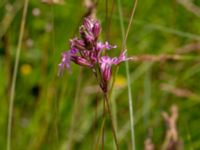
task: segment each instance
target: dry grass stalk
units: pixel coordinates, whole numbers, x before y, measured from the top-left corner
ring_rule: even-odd
[[[161,84],[161,89],[165,91],[167,91],[173,94],[178,97],[186,97],[186,98],[194,96],[194,93],[189,90],[190,89],[180,88],[176,88],[170,85],[166,84]]]
[[[182,47],[181,47],[176,50],[178,54],[179,53],[182,54],[194,52],[199,52],[200,50],[200,43],[198,42],[193,42],[188,44],[187,44]]]
[[[42,3],[45,3],[50,5],[55,4],[62,4],[60,5],[64,4],[64,0],[41,0]]]
[[[144,146],[144,150],[154,150],[155,148],[154,147],[154,143],[153,145],[152,140],[149,136],[145,141],[144,144],[145,148]]]
[[[154,61],[152,62],[156,61],[155,62],[159,61],[164,62],[162,61],[175,60],[181,60],[182,57],[181,56],[176,54],[174,55],[166,55],[168,54],[157,55],[144,54],[144,55],[130,57],[132,58],[129,60],[134,61]]]
[[[165,140],[162,146],[162,149],[165,150],[178,150],[182,149],[182,144],[180,139],[178,135],[177,125],[175,124],[177,124],[178,116],[178,107],[176,105],[172,105],[170,111],[171,111],[171,115],[170,116],[167,112],[163,112],[162,115],[167,127],[167,130],[165,136]]]
[[[192,2],[195,0],[177,0],[177,2],[181,4],[183,6],[189,11],[196,15],[198,17],[200,17],[200,7],[199,7]]]

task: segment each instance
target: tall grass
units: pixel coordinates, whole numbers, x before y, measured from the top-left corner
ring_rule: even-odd
[[[126,75],[127,79],[128,93],[129,108],[130,114],[130,120],[131,136],[132,146],[132,150],[136,150],[135,142],[135,138],[134,123],[134,119],[133,104],[132,99],[133,101],[132,95],[130,78],[129,65],[127,61],[125,62],[126,66]],[[122,46],[122,51],[126,49],[126,44],[128,36],[128,34],[130,30],[133,19],[133,18],[137,4],[137,0],[134,1],[134,4],[132,10],[131,15],[127,29],[126,34],[125,32],[125,28],[123,22],[124,22],[123,20],[123,16],[121,7],[121,3],[120,0],[118,0],[118,8],[120,20],[120,22],[122,37],[123,41]]]
[[[22,39],[23,39],[25,25],[27,12],[29,0],[25,0],[24,3],[24,7],[21,21],[19,37],[16,51],[16,55],[14,69],[12,79],[11,89],[10,93],[9,108],[8,120],[7,133],[7,150],[10,150],[11,148],[11,143],[12,131],[11,133],[12,129],[12,124],[13,110],[14,104],[15,92],[16,82],[18,70],[20,55],[22,43]]]
[[[20,17],[21,13],[13,14],[14,18],[10,25],[6,28],[7,31],[0,34],[7,39],[9,47],[7,50],[10,55],[9,65],[2,51],[2,47],[4,40],[0,41],[0,73],[4,75],[0,77],[0,103],[1,107],[0,112],[0,149],[4,149],[4,144],[7,150],[16,149],[16,150],[27,149],[33,150],[38,149],[61,149],[65,150],[68,145],[72,149],[100,149],[101,144],[105,149],[113,149],[113,137],[109,119],[107,115],[103,114],[105,104],[97,85],[90,72],[83,70],[81,74],[76,66],[72,65],[73,70],[71,74],[66,74],[61,78],[57,78],[57,64],[60,59],[60,52],[68,48],[68,39],[72,38],[73,34],[77,32],[77,23],[85,12],[84,7],[76,4],[83,1],[65,0],[65,5],[48,5],[44,4],[39,1],[31,1],[25,0],[22,20]],[[116,88],[109,95],[109,101],[111,104],[112,117],[116,132],[116,136],[119,143],[119,148],[124,149],[144,149],[144,142],[147,137],[151,138],[157,149],[162,143],[166,129],[161,115],[162,111],[167,111],[171,104],[175,103],[178,107],[180,112],[177,124],[177,128],[185,149],[190,149],[192,150],[200,148],[199,135],[199,121],[198,117],[200,97],[198,81],[200,70],[198,45],[200,40],[199,31],[199,20],[180,5],[176,5],[176,13],[173,13],[170,5],[171,1],[160,2],[155,0],[149,1],[143,1],[137,9],[138,19],[131,20],[129,16],[129,11],[132,1],[105,1],[98,1],[97,14],[97,18],[106,21],[102,21],[106,28],[101,32],[105,33],[105,39],[119,45],[122,40],[122,50],[129,46],[133,51],[128,50],[128,54],[142,55],[151,54],[155,56],[165,54],[173,55],[177,52],[183,52],[179,61],[148,62],[130,62],[125,64],[125,67],[120,69],[120,74],[124,79],[122,87],[115,84]],[[12,57],[14,61],[14,69],[12,73],[12,86],[9,96],[9,115],[6,117],[7,109],[3,108],[7,103],[7,87],[10,74],[9,74],[12,62]],[[19,69],[24,63],[29,64],[32,68],[32,73],[25,75]],[[35,8],[39,8],[41,13],[40,16],[32,16],[31,11]],[[5,2],[0,2],[1,13],[0,17],[4,16],[4,9],[10,8],[8,6],[4,7]],[[27,48],[26,41],[30,37],[34,42],[33,48]],[[44,28],[47,22],[52,25],[52,32],[45,32]],[[34,85],[39,86],[39,93],[37,98],[32,92]],[[12,53],[16,46],[15,41],[17,44],[16,58]],[[187,46],[193,44],[193,49],[186,51]],[[117,7],[116,11],[109,6],[114,3]],[[171,18],[176,19],[172,27],[171,25]],[[113,77],[118,81],[117,70]],[[26,7],[30,7],[29,12],[24,12]],[[19,34],[17,28],[21,21]],[[163,84],[167,85],[167,89],[162,87]],[[185,90],[185,95],[179,95]],[[35,58],[30,60],[30,55]],[[128,23],[129,29],[125,28]],[[131,28],[134,27],[134,32],[132,32]],[[55,10],[49,11],[51,7]],[[25,27],[21,26],[27,22]],[[21,54],[22,46],[24,51]],[[135,23],[131,25],[132,20]],[[132,93],[134,87],[134,95]],[[161,9],[154,9],[157,7]],[[104,136],[101,135],[105,132]]]

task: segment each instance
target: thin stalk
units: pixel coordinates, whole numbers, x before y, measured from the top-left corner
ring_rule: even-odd
[[[131,133],[132,149],[132,150],[136,150],[135,142],[135,138],[134,123],[134,114],[132,100],[131,85],[130,77],[129,73],[130,74],[129,70],[129,66],[128,62],[125,63],[126,67],[126,73],[127,79],[128,91],[129,107],[130,119]]]
[[[127,81],[128,89],[128,97],[129,105],[130,121],[131,134],[132,150],[136,150],[135,141],[135,137],[134,124],[134,120],[133,107],[132,100],[131,85],[130,78],[129,65],[127,61],[125,62],[126,70]],[[127,29],[126,33],[125,35],[125,31],[123,21],[123,16],[121,6],[121,2],[122,1],[118,0],[118,8],[120,19],[120,23],[122,35],[123,40],[122,47],[121,51],[124,51],[126,48],[126,44],[131,25],[133,21],[133,18],[137,4],[137,0],[134,1],[133,8],[131,14],[131,15]]]
[[[110,33],[110,28],[113,15],[114,8],[115,4],[114,6],[115,3],[115,0],[113,0],[112,3],[111,13],[109,14],[111,14],[108,20],[108,24],[107,31],[108,33],[107,34],[109,39]]]
[[[54,115],[55,120],[54,121],[55,135],[54,139],[55,137],[55,147],[58,147],[59,139],[58,124],[58,104],[59,100],[58,102],[57,98],[55,98],[54,107],[54,111],[55,111],[53,115]],[[55,40],[55,31],[54,16],[54,5],[51,6],[52,15],[52,19],[51,17],[52,21],[51,19],[52,25],[52,40],[53,54],[55,57],[55,51],[56,47]],[[57,70],[57,65],[56,68]]]
[[[106,10],[106,14],[105,18],[106,22],[106,31],[105,38],[107,42],[108,40],[108,0],[105,0]],[[103,121],[102,132],[102,150],[104,150],[104,143],[105,129],[105,124]],[[106,115],[104,114],[106,114],[105,101],[103,101],[103,120],[107,119],[106,118]]]
[[[108,38],[108,0],[105,0],[106,5],[105,3],[106,7],[106,14],[105,18],[106,22],[106,34],[105,38],[107,42]]]
[[[105,124],[105,118],[103,118],[100,130],[99,134],[97,138],[97,142],[96,145],[95,150],[98,150],[98,147],[100,143],[100,136],[101,136],[103,132],[103,128]]]
[[[108,97],[107,93],[105,93],[104,96],[105,103],[107,107],[108,112],[111,124],[112,132],[113,134],[116,147],[117,150],[119,150],[119,146],[116,133],[114,126],[113,120],[112,117],[113,119],[112,114],[110,108]]]
[[[111,102],[112,106],[111,108],[113,115],[113,120],[116,131],[116,133],[118,129],[117,116],[116,111],[117,113],[117,107],[116,102],[113,98],[113,95],[115,95],[111,93],[113,92],[112,89],[113,89],[112,86],[115,84],[112,84],[111,88],[111,91],[110,89],[108,96],[109,94],[109,98],[112,103]],[[110,15],[108,21],[107,19],[108,23],[107,23],[108,25],[107,29],[108,27],[107,33],[108,31],[108,39],[106,39],[108,42],[109,37],[111,22],[112,22],[113,12],[115,7],[114,3],[115,5],[115,0],[112,0],[112,5]],[[115,82],[111,82],[113,83]],[[115,71],[114,72],[115,74]]]
[[[133,6],[134,4],[132,11],[131,16],[129,20],[129,24],[126,32],[126,36],[125,33],[124,25],[123,23],[124,21],[121,8],[121,2],[122,1],[118,0],[118,8],[120,19],[120,23],[122,35],[122,39],[124,39],[123,42],[121,52],[125,49],[126,45],[126,43],[128,35],[133,19],[133,18],[137,4],[137,0],[135,0]],[[116,78],[117,73],[118,73],[119,68],[117,65],[116,70],[114,70],[114,74],[111,85],[110,91],[110,95],[112,95],[112,92]]]
[[[95,102],[95,106],[94,111],[95,111],[94,115],[94,119],[93,132],[93,140],[94,138],[93,142],[94,144],[92,149],[95,149],[96,145],[96,136],[97,122],[97,115],[98,109],[97,111],[98,107],[98,99],[96,95]],[[97,137],[98,139],[98,136]]]
[[[106,36],[105,38],[107,42],[109,39],[109,35],[111,22],[114,8],[114,0],[112,2],[112,6],[110,14],[110,16],[108,16],[108,0],[106,0],[106,20],[105,18],[106,22]],[[113,103],[112,107],[113,106],[111,109],[111,111],[113,115],[113,126],[115,126],[115,131],[117,134],[117,122],[116,107],[116,101],[114,100],[112,101]],[[105,112],[105,99],[104,101],[104,114]],[[111,100],[111,96],[112,98],[111,94],[109,98]]]
[[[118,134],[118,124],[117,111],[117,105],[115,97],[114,98],[115,93],[113,90],[113,94],[110,96],[109,97],[109,98],[111,102],[112,107],[111,108],[113,115],[113,120],[116,131]]]
[[[130,18],[128,26],[126,31],[125,38],[123,34],[123,40],[124,38],[121,51],[125,50],[126,46],[126,44],[129,32],[133,21],[133,19],[135,12],[138,0],[134,0],[134,2]],[[122,30],[122,27],[124,31],[124,27],[123,22],[124,22],[121,8],[121,5],[117,5],[119,6],[120,20],[121,24],[120,22],[121,28]],[[122,1],[118,0],[119,3],[122,3],[120,2]]]
[[[105,130],[105,122],[104,124],[105,120],[103,123],[103,125],[102,129],[103,127],[102,132],[102,150],[104,150],[104,144]],[[103,120],[107,119],[106,118],[105,113],[105,101],[103,101]]]
[[[7,150],[10,150],[11,148],[11,136],[12,132],[11,134],[12,123],[13,111],[14,101],[15,93],[16,81],[18,70],[20,56],[22,41],[23,38],[25,25],[27,12],[29,0],[25,0],[24,3],[23,13],[22,16],[20,28],[19,38],[17,46],[15,62],[13,74],[12,79],[11,90],[9,102],[9,108],[8,121],[7,138]]]

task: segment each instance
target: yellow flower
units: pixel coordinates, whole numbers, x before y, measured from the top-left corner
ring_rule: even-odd
[[[23,75],[28,75],[32,72],[32,68],[30,64],[23,64],[22,66],[21,64],[20,71]]]
[[[127,82],[125,77],[121,75],[117,75],[116,78],[115,83],[115,87],[118,88],[124,88],[122,87],[126,86],[126,82]]]

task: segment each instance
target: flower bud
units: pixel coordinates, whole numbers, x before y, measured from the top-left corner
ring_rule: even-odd
[[[103,75],[103,80],[107,82],[108,81],[110,80],[112,73],[112,69],[110,65],[106,65],[102,71],[103,71],[102,77]]]
[[[88,18],[85,18],[83,22],[83,26],[84,26],[86,30],[91,31],[92,31],[92,29],[94,25],[92,20]]]
[[[71,56],[71,60],[75,63],[82,66],[91,67],[93,66],[89,61],[79,56]]]
[[[99,22],[96,21],[94,24],[93,29],[92,27],[92,31],[93,33],[95,38],[99,38],[98,37],[101,30],[101,28]]]
[[[76,38],[75,38],[71,40],[70,39],[70,43],[71,49],[85,50],[85,44],[83,40],[80,40]]]

